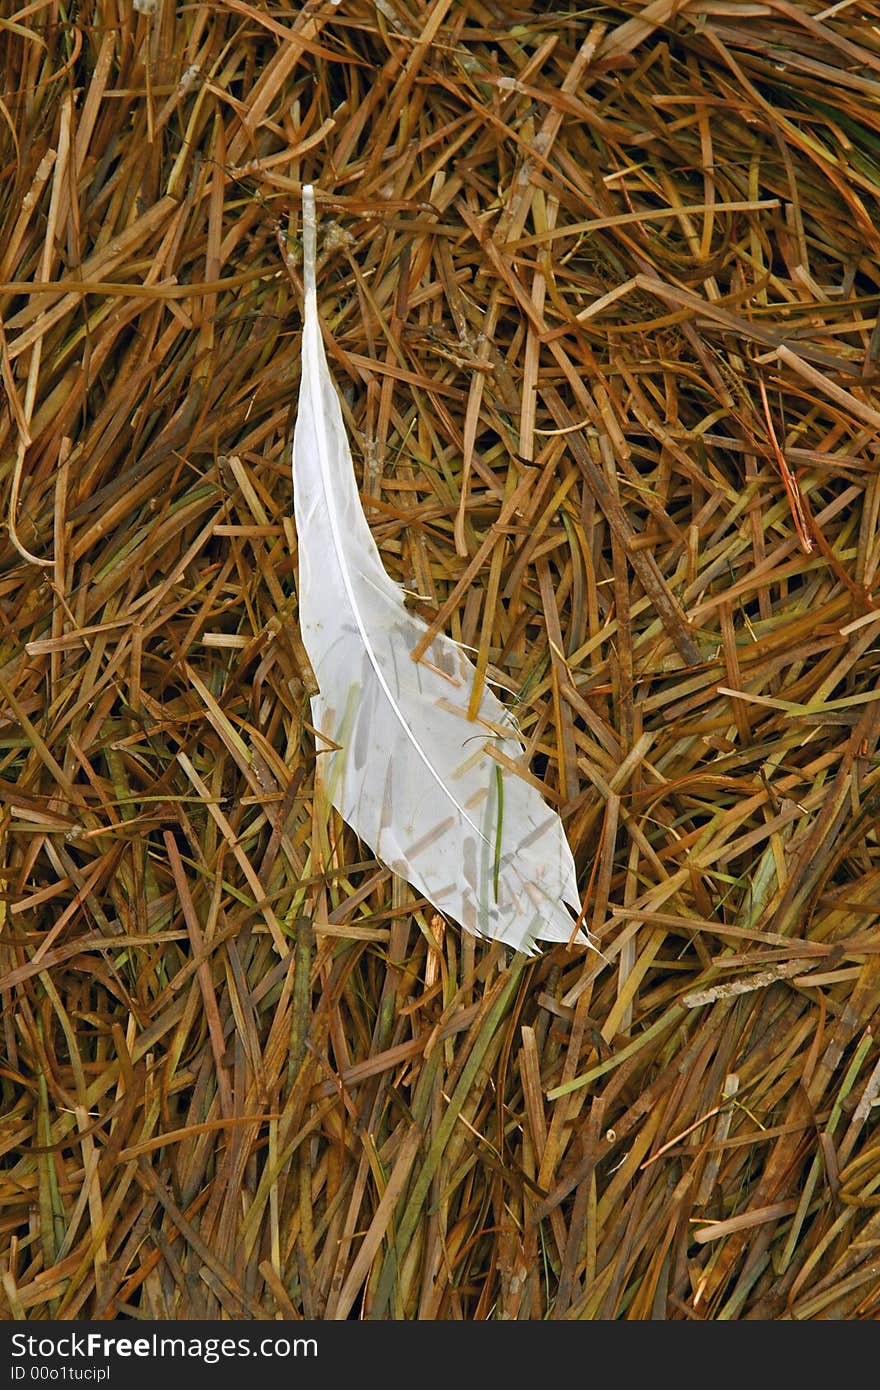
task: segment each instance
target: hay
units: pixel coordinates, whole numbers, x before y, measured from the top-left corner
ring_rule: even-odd
[[[472,0],[343,0],[339,5],[36,0],[1,19],[0,186],[0,476],[9,525],[0,545],[0,801],[2,805],[0,1312],[11,1318],[877,1318],[880,1188],[878,1005],[877,670],[880,46],[877,5],[666,0],[554,10]],[[308,669],[297,634],[289,445],[300,348],[299,187],[306,180],[322,195],[321,300],[371,523],[385,561],[427,618],[475,647],[477,666],[512,689],[537,777],[566,822],[600,956],[555,949],[530,962],[460,935],[375,861],[314,795]]]

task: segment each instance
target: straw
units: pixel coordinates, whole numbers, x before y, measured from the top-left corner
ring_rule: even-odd
[[[5,89],[0,108],[0,478],[6,527],[0,540],[0,995],[3,1027],[0,1312],[5,1318],[877,1319],[880,1161],[873,1116],[880,1096],[877,627],[880,64],[877,5],[678,3],[542,7],[446,0],[185,6],[37,0],[0,24]],[[310,670],[298,635],[290,446],[299,372],[302,183],[315,184],[319,226],[318,295],[369,521],[385,562],[427,622],[472,646],[480,679],[500,685],[521,723],[533,778],[565,821],[598,954],[555,948],[528,962],[461,934],[360,846],[315,790]]]

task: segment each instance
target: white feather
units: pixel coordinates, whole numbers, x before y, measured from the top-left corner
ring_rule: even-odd
[[[406,609],[401,588],[386,574],[360,504],[343,417],[323,347],[315,285],[315,207],[312,187],[303,188],[305,305],[301,384],[293,447],[294,496],[299,555],[299,618],[303,640],[321,692],[311,699],[313,725],[320,735],[317,763],[333,805],[382,862],[469,931],[529,952],[537,940],[570,941],[576,926],[567,906],[577,911],[579,903],[574,862],[559,818],[532,785],[500,764],[486,749],[492,743],[509,759],[521,761],[524,750],[511,715],[488,689],[484,689],[475,721],[466,716],[475,670],[460,646],[440,633],[420,663],[410,657],[426,630],[425,623]]]

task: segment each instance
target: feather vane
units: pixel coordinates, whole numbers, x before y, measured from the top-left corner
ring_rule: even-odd
[[[402,589],[385,571],[360,503],[344,421],[322,342],[315,278],[316,221],[313,188],[303,188],[305,310],[302,345],[302,374],[293,446],[294,496],[299,558],[298,590],[301,633],[320,691],[311,700],[312,721],[319,736],[318,768],[333,806],[382,862],[468,931],[532,952],[536,941],[588,941],[568,910],[580,907],[574,861],[559,818],[533,785],[509,768],[522,760],[524,749],[511,714],[487,687],[483,691],[476,718],[467,717],[475,669],[462,647],[440,632],[420,662],[410,656],[427,631],[425,623],[406,608]]]

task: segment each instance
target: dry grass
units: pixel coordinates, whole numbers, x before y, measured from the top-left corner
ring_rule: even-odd
[[[876,4],[660,0],[567,10],[474,0],[343,0],[339,5],[40,0],[1,8],[0,475],[9,524],[0,546],[0,992],[3,1020],[0,1313],[13,1318],[877,1318],[880,1313],[880,1048],[877,641],[880,12]],[[297,634],[289,445],[299,366],[298,190],[307,179],[320,189],[321,297],[371,523],[389,569],[424,597],[421,607],[515,687],[535,770],[565,820],[602,957],[557,949],[526,962],[447,927],[314,800],[306,673]]]

